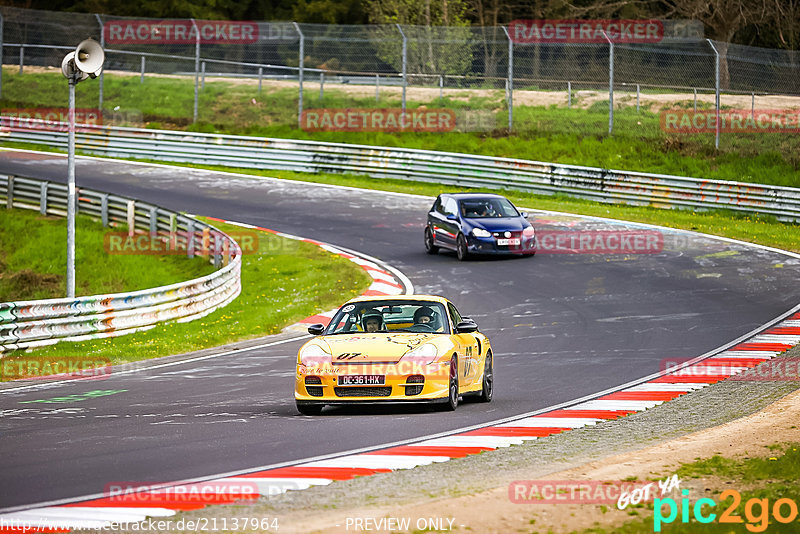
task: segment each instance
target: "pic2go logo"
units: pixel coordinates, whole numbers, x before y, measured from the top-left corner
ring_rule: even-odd
[[[661,532],[663,524],[671,524],[676,520],[680,509],[681,523],[689,523],[691,511],[695,521],[705,524],[717,520],[717,514],[711,512],[708,508],[717,508],[717,503],[709,498],[698,499],[692,506],[688,497],[689,491],[684,489],[680,505],[672,498],[655,498],[654,503],[654,532]],[[770,508],[769,498],[751,498],[746,501],[744,508],[744,513],[746,521],[746,529],[751,532],[764,532],[769,526],[770,515],[779,523],[787,524],[795,520],[798,515],[798,506],[793,500],[786,498],[777,499]],[[720,503],[730,498],[732,502],[719,516],[719,523],[734,524],[741,524],[745,522],[743,518],[735,513],[741,502],[741,496],[738,490],[724,490],[720,496]],[[665,507],[668,511],[666,517]]]

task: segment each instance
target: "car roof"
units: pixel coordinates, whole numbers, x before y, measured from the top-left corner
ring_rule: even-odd
[[[493,198],[505,198],[504,196],[497,194],[493,193],[467,192],[463,192],[459,193],[445,193],[440,196],[445,196],[452,197],[459,200],[464,199],[470,199]]]
[[[356,297],[348,301],[347,303],[365,302],[390,300],[395,301],[428,301],[441,303],[446,305],[449,301],[444,297],[436,295],[423,295],[392,295],[370,296],[362,296]]]

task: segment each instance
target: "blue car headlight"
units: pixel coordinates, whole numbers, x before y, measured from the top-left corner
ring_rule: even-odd
[[[476,237],[483,238],[491,237],[491,232],[481,228],[474,228],[472,231],[472,235]]]

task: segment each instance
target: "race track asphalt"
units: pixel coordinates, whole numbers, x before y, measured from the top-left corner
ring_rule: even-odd
[[[259,467],[444,432],[539,409],[607,389],[659,371],[664,360],[692,358],[727,343],[792,308],[800,299],[799,262],[772,251],[664,230],[664,251],[654,254],[540,254],[532,258],[483,258],[460,263],[450,252],[428,257],[423,249],[422,228],[432,199],[275,180],[239,177],[208,171],[79,158],[76,171],[79,186],[130,196],[172,209],[248,223],[323,241],[374,256],[405,272],[419,292],[445,295],[478,323],[495,348],[496,392],[492,404],[465,403],[454,413],[439,413],[424,407],[389,406],[327,409],[322,417],[305,417],[296,413],[292,392],[297,341],[196,362],[111,377],[102,381],[77,381],[30,390],[0,392],[0,509],[101,493],[107,484],[117,482],[164,482]],[[1,152],[0,172],[66,182],[66,160],[59,156]],[[538,230],[634,230],[634,225],[534,213],[531,218]],[[26,403],[71,395],[72,403]],[[113,393],[87,399],[80,394],[99,389]]]

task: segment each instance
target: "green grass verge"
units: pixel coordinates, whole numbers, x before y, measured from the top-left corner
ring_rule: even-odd
[[[732,459],[718,455],[681,466],[676,473],[684,482],[683,487],[692,478],[715,478],[722,481],[726,490],[737,490],[742,498],[736,507],[732,496],[722,496],[722,490],[716,489],[700,494],[696,491],[689,490],[688,501],[690,506],[688,522],[682,523],[681,507],[683,495],[671,495],[676,502],[677,515],[671,524],[664,524],[661,531],[671,533],[701,533],[718,534],[759,532],[800,533],[800,518],[785,524],[776,520],[772,509],[778,499],[787,499],[793,502],[795,511],[800,504],[800,444],[770,445],[771,454],[767,457]],[[613,529],[614,533],[631,534],[654,531],[653,503],[632,508],[639,517]],[[707,503],[702,509],[703,515],[716,514],[715,520],[705,524],[697,521],[694,516],[695,503],[701,498],[711,498],[717,505],[712,509]],[[732,518],[739,517],[740,524],[719,522],[721,516],[728,507]],[[779,512],[785,517],[790,516],[791,506],[784,502]],[[585,534],[597,534],[611,532],[599,527],[585,530]],[[766,508],[759,504],[748,503],[751,499],[766,500]],[[663,515],[668,516],[668,505],[662,505]]]
[[[20,209],[0,209],[0,302],[56,298],[66,297],[66,220],[62,217],[44,216],[35,211]],[[108,229],[87,216],[79,215],[76,219],[76,295],[81,296],[133,291],[175,283],[207,275],[214,271],[213,266],[201,258],[190,259],[180,256],[115,255],[105,252],[104,237],[110,232],[124,231],[124,228]]]
[[[409,99],[408,107],[445,107],[458,111],[488,111],[493,118],[488,131],[463,133],[306,132],[296,127],[297,93],[296,88],[267,86],[259,95],[255,81],[233,82],[209,79],[200,95],[198,124],[191,124],[193,104],[193,80],[150,76],[141,84],[138,77],[106,74],[103,102],[107,110],[106,120],[132,125],[210,132],[406,147],[538,160],[598,167],[790,186],[800,186],[800,136],[775,133],[749,133],[723,134],[720,150],[715,150],[713,134],[691,135],[667,134],[660,127],[660,114],[627,106],[615,111],[615,134],[608,135],[607,103],[598,102],[584,109],[549,106],[515,106],[515,131],[510,135],[504,130],[507,116],[502,90],[491,92],[490,96],[477,96],[466,89],[440,100],[437,96],[424,100]],[[67,107],[67,92],[61,73],[26,73],[21,76],[10,68],[3,71],[3,98],[0,103],[3,110]],[[354,96],[339,88],[328,87],[322,100],[314,90],[309,89],[304,100],[306,108],[347,108],[400,107],[399,96],[387,95],[376,104],[374,96]],[[77,104],[81,109],[97,107],[99,86],[95,81],[79,85]],[[361,95],[369,94],[361,87]]]
[[[336,307],[346,300],[361,293],[373,282],[360,266],[311,244],[287,239],[265,232],[258,232],[258,253],[244,254],[242,266],[242,292],[231,304],[200,319],[186,323],[166,323],[144,332],[119,337],[75,343],[63,343],[31,351],[23,355],[12,354],[9,358],[52,357],[101,357],[110,359],[112,364],[116,364],[199,350],[224,344],[278,333],[286,326],[318,312]],[[242,228],[214,221],[208,221],[224,232],[241,233]]]

